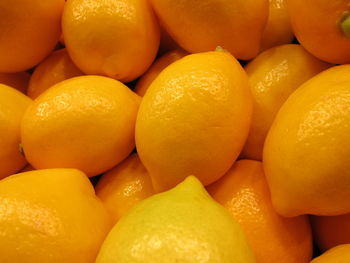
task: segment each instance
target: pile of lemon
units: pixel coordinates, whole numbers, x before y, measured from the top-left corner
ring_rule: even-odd
[[[350,24],[350,0],[66,0],[0,0],[0,263],[316,263],[350,263],[350,64]]]

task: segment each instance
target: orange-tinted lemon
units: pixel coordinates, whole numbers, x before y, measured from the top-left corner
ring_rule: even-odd
[[[326,0],[310,0],[306,1],[302,0],[287,0],[287,6],[293,30],[298,40],[310,53],[319,58],[328,62],[338,64],[350,63],[350,33],[349,0],[343,0],[332,1]]]
[[[61,17],[65,0],[52,0],[48,1],[34,0],[0,0],[0,7],[0,72],[17,72],[26,70],[36,65],[50,53],[54,48],[59,39],[61,31]]]
[[[240,64],[228,52],[215,51],[189,55],[175,62],[162,71],[152,83],[142,100],[136,123],[136,145],[140,158],[151,176],[156,191],[162,191],[173,187],[190,175],[196,175],[205,186],[213,182],[222,176],[233,164],[241,150],[248,133],[252,109],[252,101],[247,76]]]
[[[272,123],[278,111],[290,94],[296,90],[302,83],[330,66],[330,65],[317,59],[311,55],[300,45],[283,45],[272,48],[261,53],[245,67],[247,73],[249,78],[254,102],[253,109],[253,116],[249,135],[242,153],[243,158],[258,160],[262,160],[262,155],[265,138]]]
[[[300,216],[292,218],[285,218],[277,214],[272,206],[269,189],[264,175],[262,163],[257,161],[247,160],[240,160],[221,178],[216,182],[206,188],[214,199],[224,206],[241,225],[255,254],[257,262],[262,263],[308,263],[312,255],[312,238],[308,216]]]
[[[179,0],[175,1],[171,0],[151,0],[154,9],[165,29],[170,35],[182,48],[191,53],[210,51],[220,46],[229,51],[235,57],[239,59],[251,59],[256,56],[260,48],[260,42],[268,18],[269,0],[207,0],[197,1]]]
[[[0,179],[15,173],[21,169],[26,165],[26,161],[24,157],[20,152],[20,125],[23,114],[31,102],[29,98],[17,90],[5,85],[0,84]]]
[[[154,60],[158,49],[160,35],[159,30],[159,26],[147,1],[139,0],[68,0],[65,7],[62,24],[65,44],[71,57],[74,62],[81,70],[87,74],[92,74],[103,75],[117,79],[124,82],[130,81],[138,77],[144,73]]]
[[[324,251],[341,244],[350,244],[350,214],[344,214],[346,215],[334,216],[312,216],[312,223],[315,239],[318,246],[322,251]]]
[[[187,52],[177,49],[179,50],[174,50],[169,52],[165,54],[155,61],[145,74],[139,79],[136,86],[135,91],[138,95],[143,96],[146,92],[148,88],[153,81],[159,74],[162,70],[172,63],[189,54]]]
[[[134,147],[134,127],[140,98],[127,87],[118,81],[110,78],[99,76],[80,76],[63,81],[52,87],[36,99],[27,110],[23,118],[21,128],[21,137],[24,151],[27,159],[36,169],[53,168],[77,168],[92,176],[99,174],[115,166],[130,154]]]
[[[28,83],[29,83],[30,75],[28,72],[17,72],[15,73],[0,73],[0,83],[9,86],[18,90],[25,94],[27,93]]]
[[[149,175],[139,158],[137,154],[133,154],[120,164],[102,176],[96,187],[96,193],[113,217],[114,222],[116,222],[132,207],[140,201],[154,194],[154,192]]]
[[[94,263],[99,249],[106,235],[112,226],[110,218],[101,201],[95,196],[94,189],[85,175],[80,171],[73,169],[50,169],[27,172],[10,176],[0,181],[0,263],[36,263],[40,262],[55,263]]]
[[[263,160],[265,172],[270,188],[274,207],[281,214],[287,216],[294,216],[302,214],[309,214],[333,216],[350,212],[350,164],[349,160],[350,148],[350,64],[331,68],[317,75],[306,82],[292,94],[281,108],[274,121],[267,136],[264,147]]]
[[[261,46],[261,50],[265,50],[272,47],[284,44],[287,44],[292,42],[294,35],[292,30],[290,21],[288,13],[286,6],[286,0],[269,0],[269,15],[267,23],[262,37]]]
[[[40,64],[36,67],[31,77],[28,89],[28,96],[34,99],[46,90],[55,84],[64,80],[77,76],[84,75],[75,65],[71,60],[65,48],[53,52]]]

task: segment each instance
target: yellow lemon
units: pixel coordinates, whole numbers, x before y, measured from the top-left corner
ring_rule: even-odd
[[[171,262],[194,263],[255,263],[254,257],[241,228],[224,208],[214,201],[210,197],[196,177],[190,176],[173,189],[163,193],[155,195],[139,203],[116,224],[106,238],[99,253],[96,263],[146,263],[150,262],[165,263]]]

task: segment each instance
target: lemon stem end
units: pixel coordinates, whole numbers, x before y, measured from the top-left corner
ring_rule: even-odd
[[[350,13],[347,13],[341,21],[340,23],[340,27],[342,32],[345,37],[350,38]]]

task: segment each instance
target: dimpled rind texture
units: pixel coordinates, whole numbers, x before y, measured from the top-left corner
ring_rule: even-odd
[[[317,75],[306,82],[292,94],[281,108],[266,138],[263,155],[264,169],[271,192],[273,204],[277,212],[285,216],[294,216],[302,214],[326,215],[331,216],[350,212],[350,164],[349,160],[350,148],[350,65],[343,65],[331,68]]]
[[[27,159],[36,169],[53,168],[57,167],[64,168],[76,168],[82,170],[89,176],[93,176],[112,168],[128,156],[134,147],[134,129],[140,98],[121,82],[110,78],[99,76],[80,76],[60,82],[45,92],[34,101],[27,110],[22,120],[21,133],[23,148]]]
[[[69,54],[74,62],[84,73],[89,74],[104,75],[125,82],[131,81],[143,74],[151,64],[155,58],[158,49],[160,36],[160,31],[158,23],[148,1],[140,0],[68,0],[66,4],[62,19],[62,28],[64,36],[64,40]]]
[[[49,170],[32,171],[14,175],[0,181],[0,263],[36,263],[40,262],[61,263],[94,263],[100,246],[112,225],[108,214],[100,200],[96,198],[93,187],[84,173],[74,169],[47,169]]]
[[[172,188],[186,177],[190,175],[196,175],[206,186],[221,177],[231,166],[241,151],[249,129],[252,107],[252,101],[247,76],[240,64],[228,53],[219,51],[203,53],[190,55],[175,62],[162,71],[148,89],[141,103],[136,123],[136,145],[141,160],[150,174],[156,191]]]
[[[116,222],[132,207],[137,203],[146,198],[154,194],[152,183],[149,175],[139,158],[137,154],[132,154],[120,164],[103,175],[98,182],[95,188],[96,194],[103,202],[115,221]]]
[[[251,86],[253,101],[253,112],[251,126],[245,146],[241,154],[243,158],[258,160],[262,160],[263,145],[267,134],[279,109],[287,99],[299,86],[312,77],[331,66],[331,65],[314,57],[305,50],[301,45],[291,44],[287,44],[272,48],[261,53],[245,67]]]
[[[311,259],[313,250],[311,229],[308,216],[301,216],[290,218],[283,217],[276,213],[272,205],[269,189],[264,175],[262,163],[257,161],[249,160],[239,160],[234,165],[224,176],[214,183],[207,187],[209,194],[218,202],[226,208],[242,227],[246,235],[256,257],[258,263],[309,263]]]
[[[143,201],[137,205],[116,224],[107,237],[100,251],[96,263],[136,263],[159,262],[174,263],[178,262],[187,263],[254,263],[255,260],[241,228],[224,208],[212,200],[198,180],[193,175],[170,191],[155,195]]]

